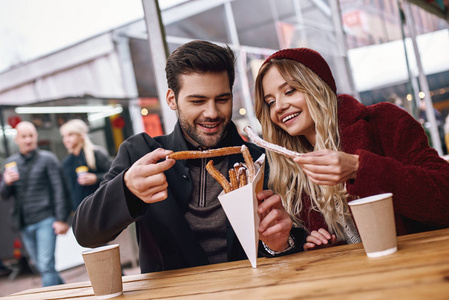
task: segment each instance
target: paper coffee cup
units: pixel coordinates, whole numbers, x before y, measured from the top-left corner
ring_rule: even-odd
[[[397,240],[393,206],[392,195],[391,193],[385,193],[364,198],[352,201],[348,203],[351,210],[359,233],[366,253],[368,257],[378,257],[388,255],[397,251]]]
[[[75,170],[77,174],[78,177],[82,175],[87,173],[88,171],[88,167],[86,166],[80,166],[75,169]]]
[[[123,290],[119,245],[115,244],[96,248],[94,249],[83,251],[82,254],[90,281],[96,297],[99,299],[109,299],[121,295]]]
[[[10,171],[18,172],[18,170],[17,163],[15,161],[11,161],[13,162],[10,162],[6,164],[5,165],[5,169],[12,170]]]

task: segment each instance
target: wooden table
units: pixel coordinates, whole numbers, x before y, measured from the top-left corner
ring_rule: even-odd
[[[123,277],[124,295],[114,299],[289,299],[429,299],[449,299],[449,229],[398,237],[398,252],[382,258],[367,258],[361,244],[347,245],[312,251],[276,258],[258,258],[258,269],[252,269],[248,260],[184,269]],[[9,299],[95,299],[89,281],[28,290],[8,296]]]

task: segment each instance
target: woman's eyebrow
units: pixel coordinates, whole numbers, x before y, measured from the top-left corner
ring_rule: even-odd
[[[288,83],[286,82],[282,83],[278,88],[278,90],[280,90],[285,87]],[[268,97],[273,95],[269,94],[266,94],[265,96],[264,94],[264,100]]]

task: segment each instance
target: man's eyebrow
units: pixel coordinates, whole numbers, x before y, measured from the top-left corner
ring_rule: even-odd
[[[279,86],[278,89],[279,90],[280,90],[285,87],[285,86],[289,83],[285,82]],[[264,100],[270,96],[272,96],[271,94],[268,94],[264,95]]]
[[[232,93],[222,93],[224,94],[217,95],[216,98],[227,97],[233,96],[232,95]]]
[[[207,97],[203,95],[195,94],[191,94],[193,95],[187,95],[186,98],[194,98],[199,99],[197,98],[207,99]]]
[[[192,95],[187,95],[186,98],[201,99],[207,99],[208,97],[203,95],[197,94],[190,94]],[[222,93],[224,94],[220,94],[214,97],[214,98],[231,97],[232,95],[232,93]]]

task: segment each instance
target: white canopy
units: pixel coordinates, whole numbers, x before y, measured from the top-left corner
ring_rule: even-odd
[[[101,98],[124,98],[136,95],[126,95],[117,54],[114,48],[112,33],[106,33],[78,44],[28,63],[0,74],[0,104],[22,105],[47,100],[88,95]]]
[[[404,44],[402,40],[392,42],[376,45],[352,49],[348,51],[348,56],[352,71],[356,88],[360,92],[370,90],[398,83],[407,82],[408,76],[406,61],[404,53]],[[449,30],[446,29],[417,36],[417,42],[424,71],[426,75],[433,74],[449,70]],[[411,39],[407,37],[406,41],[408,58],[412,76],[418,76],[418,70]]]

